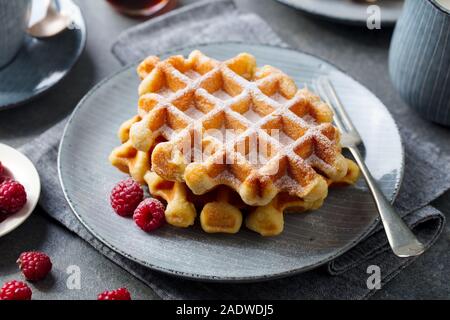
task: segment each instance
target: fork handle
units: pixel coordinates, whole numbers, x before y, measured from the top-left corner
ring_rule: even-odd
[[[367,167],[360,153],[356,147],[353,146],[348,148],[355,159],[370,189],[378,210],[390,245],[395,255],[402,257],[410,257],[419,255],[424,252],[425,248],[423,244],[419,241],[409,228],[400,217],[381,191]]]

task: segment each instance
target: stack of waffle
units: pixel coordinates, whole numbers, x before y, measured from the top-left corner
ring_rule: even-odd
[[[328,193],[328,187],[337,184],[353,184],[358,178],[359,170],[355,163],[341,155],[340,132],[332,125],[333,115],[328,105],[306,88],[299,90],[293,80],[276,68],[269,66],[258,68],[254,56],[244,53],[224,62],[212,59],[195,50],[186,58],[174,55],[163,61],[153,55],[145,60],[137,67],[140,78],[138,114],[123,124],[118,132],[122,145],[113,150],[110,159],[112,164],[142,184],[147,184],[152,195],[166,201],[166,222],[177,227],[188,227],[194,224],[199,211],[201,226],[205,232],[237,233],[243,221],[248,228],[266,236],[276,235],[282,232],[284,223],[283,211],[300,212],[317,209],[321,206]]]

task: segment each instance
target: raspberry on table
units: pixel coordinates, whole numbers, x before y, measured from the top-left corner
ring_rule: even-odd
[[[2,176],[4,174],[5,170],[3,165],[2,164],[0,160],[0,176]]]
[[[165,208],[163,204],[158,200],[154,198],[148,198],[141,202],[134,212],[133,218],[136,224],[144,231],[149,232],[154,230],[160,227],[164,224],[165,220]]]
[[[27,280],[34,281],[40,280],[44,278],[50,272],[52,267],[52,263],[49,257],[45,254],[41,252],[23,252],[19,257],[17,261],[20,269],[24,275]]]
[[[111,291],[105,291],[99,294],[97,300],[131,300],[131,296],[129,292],[126,288],[119,288],[119,289]]]
[[[144,195],[143,190],[139,184],[133,179],[129,178],[118,183],[113,189],[111,193],[110,199],[111,205],[114,210],[118,215],[123,216],[131,216],[136,208],[143,199]]]
[[[0,212],[7,214],[13,214],[17,212],[22,209],[25,205],[27,200],[27,195],[25,189],[22,184],[16,181],[11,179],[12,180],[7,180],[0,184]]]
[[[32,295],[32,292],[28,285],[23,282],[14,280],[9,282],[8,282],[3,285],[0,291],[0,300],[30,300]]]

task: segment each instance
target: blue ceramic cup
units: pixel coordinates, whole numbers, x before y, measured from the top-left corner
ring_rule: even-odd
[[[406,0],[404,11],[396,25],[390,49],[389,64],[390,73],[393,84],[404,100],[421,115],[425,118],[443,125],[450,126],[450,0]]]
[[[29,18],[31,1],[29,0],[0,0],[0,68],[6,65],[13,59],[20,49],[23,43],[25,36]]]

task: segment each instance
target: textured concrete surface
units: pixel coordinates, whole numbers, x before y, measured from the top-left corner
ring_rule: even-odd
[[[157,299],[152,290],[112,263],[75,236],[60,237],[68,232],[36,209],[31,218],[21,227],[9,235],[0,239],[0,283],[19,277],[14,261],[22,250],[36,249],[48,252],[55,262],[53,276],[42,283],[34,285],[34,297],[40,299],[94,299],[100,291],[127,285],[135,298],[148,299]],[[388,29],[372,31],[362,28],[342,26],[310,17],[271,0],[236,0],[241,10],[255,12],[262,16],[285,41],[292,46],[317,55],[332,62],[360,81],[375,93],[386,105],[394,106],[394,116],[411,111],[402,103],[390,84],[387,68],[388,49],[392,30]],[[119,15],[103,1],[78,0],[86,19],[88,30],[88,40],[87,47],[79,62],[65,80],[43,97],[19,108],[0,113],[0,141],[17,147],[25,143],[69,114],[87,91],[104,77],[116,71],[120,66],[110,52],[111,45],[119,32],[139,22]],[[450,298],[450,274],[444,270],[450,265],[450,229],[448,225],[445,232],[432,249],[421,257],[375,295],[374,298],[399,299]],[[80,266],[82,290],[70,290],[66,288],[67,267],[74,264]],[[450,196],[444,197],[436,203],[445,213],[450,213]],[[184,0],[182,4],[193,2]]]

